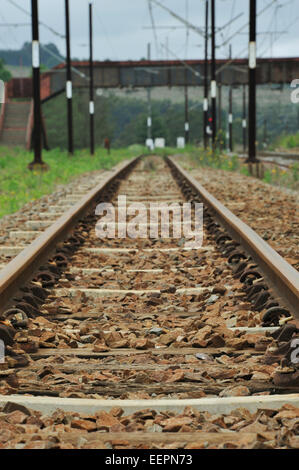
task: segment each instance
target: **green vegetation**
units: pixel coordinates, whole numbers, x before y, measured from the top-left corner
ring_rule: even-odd
[[[185,155],[184,164],[185,168],[191,168],[195,166],[208,167],[221,170],[238,172],[246,176],[250,176],[248,168],[236,155],[229,156],[224,153],[221,154],[217,149],[214,155],[211,149],[205,151],[201,148],[188,147],[182,151],[182,150],[167,148],[160,151],[155,151],[155,153],[163,155],[171,155],[180,154]],[[277,166],[268,167],[268,165],[264,165],[264,175],[262,179],[265,183],[277,186],[283,186],[291,189],[298,190],[299,188],[299,163],[295,163],[288,169],[281,168]]]
[[[67,112],[65,95],[63,94],[55,98],[44,104],[43,111],[45,117],[48,139],[50,148],[59,148],[64,151],[67,147]],[[89,113],[88,96],[85,91],[75,90],[73,100],[73,114],[74,136],[74,145],[76,149],[84,149],[89,147]],[[96,97],[96,109],[99,111],[95,113],[95,134],[96,146],[103,146],[104,139],[107,137],[111,139],[113,135],[113,130],[109,114],[108,103],[100,97]]]
[[[109,137],[113,146],[117,148],[123,148],[136,143],[144,145],[146,134],[147,104],[144,90],[132,88],[124,97],[116,96],[114,91],[105,90],[102,96],[96,96],[96,111],[95,116],[97,129],[96,136],[98,146],[102,145],[103,139]],[[299,109],[290,100],[290,89],[287,85],[258,85],[257,90],[257,143],[259,150],[266,149],[274,151],[277,146],[291,149],[299,147],[299,134],[296,134],[299,126]],[[177,137],[184,135],[184,113],[183,88],[176,87],[170,94],[166,88],[155,89],[155,97],[152,101],[153,115],[153,137],[165,137],[167,145],[175,146]],[[67,149],[66,122],[66,111],[65,98],[64,93],[43,105],[43,110],[46,118],[50,147]],[[88,133],[82,132],[89,124],[88,106],[89,98],[87,89],[74,89],[74,118],[76,134],[76,148],[86,148],[88,144]],[[192,91],[189,98],[190,143],[197,146],[202,139],[203,126],[202,117],[202,89],[190,87]],[[25,42],[19,50],[0,49],[0,56],[4,63],[15,66],[24,66],[31,67],[32,59],[32,47],[31,42]],[[242,87],[233,89],[234,103],[234,122],[233,129],[235,150],[242,145],[243,133],[242,123],[243,111]],[[63,62],[63,55],[54,43],[41,44],[41,70],[45,71]],[[223,94],[221,123],[222,129],[220,138],[225,148],[226,135],[228,116],[228,87],[222,87]],[[0,79],[7,81],[10,77],[0,61]]]
[[[145,145],[147,129],[147,101],[128,97],[120,98],[109,92],[105,92],[105,96],[95,96],[95,112],[96,144],[101,147],[105,138],[109,138],[114,148],[123,148],[134,144]],[[153,138],[164,137],[168,145],[175,146],[177,137],[184,136],[184,103],[172,103],[168,100],[160,101],[153,100],[152,104],[153,114]],[[50,147],[57,146],[62,149],[67,148],[67,127],[66,100],[63,94],[43,104],[43,111],[46,121],[47,131]],[[89,144],[89,125],[88,90],[81,90],[75,89],[73,99],[73,111],[75,144],[76,148],[86,148]],[[190,111],[190,142],[196,144],[202,129],[202,113],[195,109]],[[192,101],[189,106],[192,107]]]
[[[108,136],[114,148],[123,148],[136,143],[144,146],[147,130],[147,103],[145,99],[128,96],[119,97],[110,91],[106,90],[103,95],[95,97],[96,144],[102,146],[104,138]],[[168,146],[175,147],[178,136],[184,136],[184,102],[173,102],[168,99],[163,99],[163,93],[160,99],[152,99],[152,124],[153,138],[164,137]],[[257,132],[259,149],[273,149],[278,146],[277,135],[281,135],[285,132],[292,132],[298,120],[294,118],[294,111],[286,105],[278,114],[271,104],[259,111]],[[45,116],[50,147],[67,148],[66,101],[63,94],[43,104],[43,112]],[[74,111],[75,142],[76,148],[84,148],[88,147],[89,137],[88,132],[82,132],[82,129],[88,130],[89,116],[89,110],[88,106],[89,98],[87,89],[74,89],[73,103]],[[202,141],[203,124],[202,119],[202,111],[197,102],[189,99],[190,145],[199,145]],[[235,108],[233,133],[235,149],[241,148],[243,140],[242,117],[240,106]],[[224,149],[226,146],[226,112],[222,111],[222,118],[223,129],[218,131],[218,139]],[[291,114],[293,118],[289,127],[285,126],[280,116],[280,112],[285,116]],[[291,136],[289,147],[295,147],[297,140],[299,148],[299,137]],[[261,113],[266,116],[268,125],[266,138],[263,123],[264,119],[260,117]],[[288,139],[288,137],[282,137],[282,141]]]
[[[110,156],[104,149],[98,148],[94,157],[90,156],[87,150],[76,151],[74,157],[68,156],[67,152],[56,149],[43,153],[44,160],[50,167],[50,171],[43,173],[29,171],[27,167],[33,158],[32,154],[19,148],[12,149],[0,148],[0,218],[7,214],[11,214],[22,208],[27,202],[36,200],[44,195],[52,193],[57,185],[69,183],[79,175],[102,169],[108,169],[114,166],[124,159],[128,159],[141,154],[146,154],[147,150],[141,145],[136,144],[124,149],[112,149]],[[163,156],[170,155],[184,155],[184,165],[188,170],[197,166],[208,167],[228,171],[234,171],[249,176],[248,169],[236,155],[230,156],[222,154],[218,151],[213,155],[211,149],[205,152],[203,149],[189,146],[184,149],[180,149],[168,147],[164,149],[156,149],[155,154]],[[265,168],[263,181],[271,184],[284,186],[295,189],[299,189],[299,162],[288,170],[280,169],[279,167]]]
[[[288,187],[292,189],[299,190],[299,163],[295,163],[291,165],[289,170],[278,167],[277,166],[270,169],[266,169],[263,180],[264,181],[269,184]]]
[[[191,163],[198,166],[207,167],[228,171],[237,171],[241,172],[244,166],[238,156],[236,155],[229,156],[224,153],[220,153],[218,149],[214,154],[211,149],[204,151],[204,149],[199,149],[188,147],[184,151],[184,153],[187,153]],[[175,151],[178,153],[178,150]]]
[[[289,135],[285,135],[280,137],[277,141],[277,146],[282,148],[289,149],[299,148],[299,133],[295,133],[297,134]]]
[[[18,50],[0,50],[0,56],[5,62],[8,65],[20,66],[20,64],[31,67],[32,63],[32,42],[25,42],[22,47]],[[53,67],[64,61],[60,53],[56,45],[51,43],[45,45],[41,44],[41,64],[49,68]],[[75,58],[72,60],[76,60]]]
[[[44,161],[49,164],[50,170],[44,173],[30,172],[27,167],[33,158],[32,154],[21,149],[14,149],[0,148],[0,218],[7,214],[14,213],[27,203],[55,191],[55,186],[59,184],[66,184],[70,182],[76,177],[82,174],[102,169],[108,169],[118,164],[121,160],[131,158],[140,154],[140,148],[112,150],[111,154],[107,155],[106,151],[98,149],[94,157],[91,157],[87,151],[77,151],[73,157],[69,156],[66,152],[62,152],[57,149],[48,152],[44,152]]]
[[[12,77],[10,72],[5,68],[4,62],[1,58],[0,60],[0,80],[3,80],[5,82],[9,81]]]

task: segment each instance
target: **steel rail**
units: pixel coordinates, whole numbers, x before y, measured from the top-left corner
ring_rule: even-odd
[[[260,151],[259,153],[258,151],[258,156],[267,157],[279,157],[291,160],[299,160],[299,153],[294,153],[278,152],[274,152]]]
[[[232,238],[240,244],[258,265],[269,284],[278,296],[282,305],[289,309],[292,314],[298,319],[299,317],[299,272],[295,269],[282,257],[252,229],[235,215],[213,196],[197,181],[175,161],[173,157],[167,157],[167,161],[172,168],[197,192],[204,202],[212,211],[219,224],[226,229]]]
[[[259,154],[258,157],[261,163],[266,164],[270,164],[281,167],[281,168],[285,168],[289,170],[291,169],[292,165],[288,165],[274,161],[275,160],[267,160],[261,159],[259,158],[260,156]],[[245,163],[246,157],[240,156],[237,157]]]
[[[104,190],[115,180],[120,177],[135,166],[140,157],[131,160],[123,162],[114,169],[94,188],[85,195],[80,201],[67,211],[28,246],[5,267],[0,273],[0,313],[4,311],[8,303],[24,284],[32,279],[36,270],[46,261],[47,261],[59,243],[67,238],[72,232],[76,224],[84,215],[90,206],[95,202],[100,193]]]

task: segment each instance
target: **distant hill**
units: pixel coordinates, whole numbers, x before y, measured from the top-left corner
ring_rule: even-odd
[[[25,42],[20,50],[14,50],[0,49],[0,57],[6,65],[14,66],[18,66],[22,65],[25,67],[31,67],[32,63],[32,46],[31,42]],[[41,59],[41,64],[48,68],[51,68],[64,61],[58,57],[63,57],[55,44],[50,43],[45,45],[40,49]],[[51,53],[46,50],[47,49],[57,56],[58,58],[54,57]]]

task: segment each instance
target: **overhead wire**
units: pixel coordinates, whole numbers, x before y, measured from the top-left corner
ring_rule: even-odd
[[[61,61],[65,63],[67,59],[60,54],[57,54],[47,47],[47,46],[40,43],[40,47],[57,60]],[[67,36],[63,35],[48,25],[41,21],[39,21],[39,24],[43,26],[57,36],[63,39],[67,38],[65,37]],[[8,0],[6,1],[13,5],[25,14],[31,18],[31,13],[27,10],[19,5],[13,0]],[[89,81],[89,77],[75,67],[73,65],[72,70],[82,78],[83,78]]]
[[[19,42],[16,37],[14,33],[15,32],[11,32],[12,30],[12,26],[8,26],[10,25],[7,26],[10,32],[11,36],[13,39],[15,43],[15,44],[19,45]],[[5,24],[7,21],[5,17],[3,12],[1,11],[0,10],[0,15],[2,19],[4,22]]]
[[[159,54],[159,46],[157,33],[155,21],[153,11],[152,4],[151,0],[149,0],[147,1],[148,5],[149,13],[152,27],[153,31],[154,38],[156,51],[156,55],[158,58]]]
[[[188,25],[186,27],[186,34],[185,51],[185,57],[188,58],[189,41],[190,35],[190,31]],[[186,4],[185,6],[186,14],[186,20],[188,23],[189,19],[189,0],[185,0]]]
[[[109,35],[104,23],[101,18],[99,13],[96,7],[99,4],[95,3],[95,7],[94,9],[95,15],[101,25],[101,27],[105,36],[107,43],[110,47],[115,57],[119,57],[118,56],[115,49],[113,44],[112,43]]]
[[[290,30],[290,28],[296,24],[299,18],[299,14],[291,23],[289,23],[286,29],[289,30]],[[272,45],[273,45],[279,40],[283,33],[279,33],[276,38],[275,40],[274,38]],[[263,57],[265,53],[266,53],[269,48],[269,45],[268,47],[264,49],[264,51],[258,56]]]
[[[179,61],[188,69],[192,72],[195,76],[200,77],[200,73],[191,66],[184,60],[180,58],[172,51],[167,47],[161,43],[161,47],[168,50],[169,53]]]
[[[39,21],[39,24],[47,29],[52,33],[58,37],[62,39],[65,39],[65,35],[63,35],[50,26],[45,23],[41,21]],[[6,1],[13,5],[18,9],[28,16],[32,17],[31,16],[31,13],[29,12],[24,8],[18,4],[13,0],[8,0]]]
[[[240,52],[239,53],[237,57],[235,58],[230,59],[226,61],[224,65],[217,70],[216,73],[217,75],[224,70],[232,63],[238,58],[242,58],[240,57],[247,51],[248,54],[248,45],[246,45],[246,47]],[[257,13],[257,18],[259,17],[269,9],[278,0],[273,0],[269,3]],[[236,32],[229,38],[230,40],[245,29],[245,27],[249,26],[249,23],[245,25]],[[223,46],[223,45],[228,43],[228,39],[227,41],[221,45]]]
[[[240,28],[233,34],[222,43],[219,47],[225,46],[225,45],[229,44],[234,37],[240,33],[246,28],[249,26],[249,22],[248,22],[245,24]],[[258,17],[267,11],[277,0],[272,0],[269,4],[265,6],[262,10],[257,13],[257,17]]]

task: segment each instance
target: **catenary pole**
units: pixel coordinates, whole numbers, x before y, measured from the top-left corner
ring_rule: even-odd
[[[228,118],[229,122],[229,148],[230,152],[233,152],[233,89],[232,85],[230,85],[229,90],[229,114]],[[231,61],[232,57],[232,47],[230,44],[229,53],[229,58]]]
[[[247,144],[246,146],[247,132],[247,126],[246,107],[246,86],[244,83],[243,88],[243,117],[242,121],[243,137],[243,151],[245,154],[247,146]]]
[[[72,104],[72,82],[71,59],[70,34],[70,17],[69,0],[65,0],[65,10],[66,32],[66,49],[67,53],[66,64],[66,87],[67,109],[68,131],[68,150],[69,154],[73,154],[74,151],[73,146],[73,127]]]
[[[249,111],[248,116],[249,120],[248,125],[249,125],[248,134],[249,141],[248,150],[248,156],[247,163],[253,163],[258,161],[256,158],[256,0],[249,0],[250,14],[250,26],[249,49]]]
[[[91,155],[94,155],[94,113],[95,109],[94,102],[94,87],[93,64],[93,0],[89,0],[89,32],[90,54],[89,68],[90,82],[90,98],[89,103],[90,125],[90,151]]]
[[[46,166],[42,159],[42,117],[41,110],[40,87],[40,52],[39,35],[38,0],[31,0],[32,18],[32,65],[33,87],[33,100],[34,114],[33,137],[34,161],[29,164],[29,169],[33,170],[38,167],[46,167]]]
[[[150,85],[147,89],[148,110],[147,125],[147,137],[148,141],[151,140],[152,140],[152,113],[151,94],[151,88]],[[151,59],[151,45],[152,44],[148,43],[147,48],[147,58],[149,62]]]
[[[208,135],[207,131],[208,127],[208,52],[209,30],[209,0],[206,0],[205,3],[205,52],[204,75],[204,90],[203,113],[203,128],[204,148],[207,149],[208,143]]]
[[[211,0],[211,41],[212,49],[211,72],[211,94],[212,116],[212,143],[213,149],[215,149],[216,143],[217,130],[216,113],[216,96],[217,92],[216,73],[216,54],[215,31],[215,0]]]
[[[189,117],[189,101],[188,86],[186,83],[184,88],[185,100],[185,142],[187,146],[189,143],[190,130]]]

